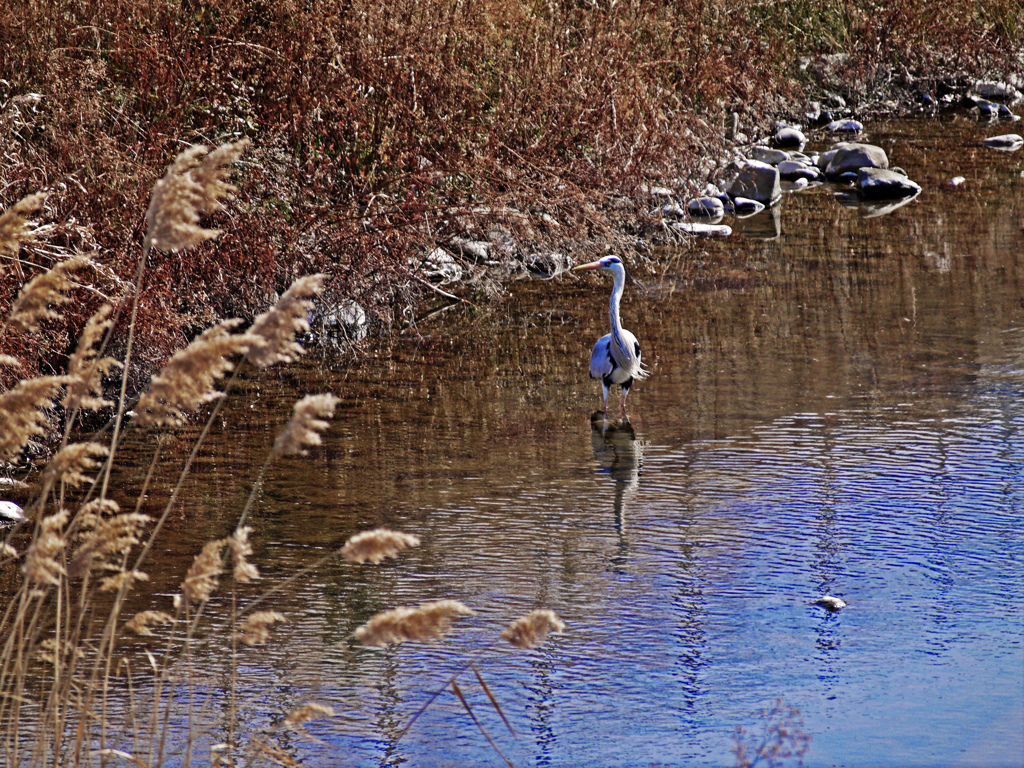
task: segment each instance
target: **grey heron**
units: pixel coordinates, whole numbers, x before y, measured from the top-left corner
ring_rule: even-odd
[[[594,270],[610,274],[614,278],[609,310],[611,332],[598,340],[593,349],[590,364],[590,377],[601,381],[604,406],[606,412],[609,390],[612,385],[618,385],[622,392],[620,404],[623,418],[628,420],[625,408],[626,396],[634,381],[646,378],[649,372],[642,367],[640,345],[635,336],[621,326],[619,306],[624,287],[626,272],[622,261],[618,256],[610,255],[597,261],[573,267],[573,272]]]

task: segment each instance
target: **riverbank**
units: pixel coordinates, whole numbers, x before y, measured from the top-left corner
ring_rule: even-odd
[[[355,307],[366,316],[346,339],[387,337],[448,300],[486,303],[509,277],[614,249],[638,260],[665,233],[652,213],[668,194],[679,202],[701,191],[731,161],[734,147],[770,137],[778,120],[804,124],[817,103],[839,116],[859,117],[954,107],[979,79],[1021,84],[1024,11],[1008,0],[948,3],[940,12],[921,0],[881,10],[866,2],[728,8],[700,3],[573,6],[482,3],[467,7],[410,0],[384,10],[371,3],[323,4],[311,9],[231,3],[114,8],[21,7],[0,25],[7,44],[0,60],[0,134],[7,158],[0,172],[0,208],[40,190],[46,194],[33,238],[4,260],[0,304],[6,314],[24,281],[76,253],[89,253],[97,267],[70,304],[34,334],[4,333],[0,349],[22,363],[0,369],[0,388],[32,375],[61,369],[87,319],[103,302],[130,303],[152,186],[183,147],[249,138],[253,147],[236,166],[237,199],[203,224],[223,231],[219,238],[190,250],[157,256],[148,263],[135,322],[136,345],[147,353],[131,363],[129,389],[137,391],[172,353],[216,321],[232,316],[251,321],[300,274],[326,273],[321,316]],[[125,348],[129,321],[122,312],[110,349],[116,358]]]

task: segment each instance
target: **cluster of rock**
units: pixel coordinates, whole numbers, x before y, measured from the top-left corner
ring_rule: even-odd
[[[902,168],[890,166],[886,151],[879,146],[853,140],[865,127],[858,120],[837,118],[815,102],[806,117],[821,126],[827,136],[838,140],[829,150],[806,155],[807,137],[798,126],[780,125],[768,142],[754,146],[733,164],[734,176],[724,192],[711,184],[702,196],[689,201],[684,210],[674,206],[663,206],[661,215],[684,214],[699,221],[678,221],[672,225],[675,229],[694,234],[729,235],[732,228],[718,223],[726,213],[734,213],[739,217],[775,207],[782,195],[784,182],[788,189],[796,190],[827,183],[835,186],[837,199],[844,203],[860,204],[866,216],[886,213],[914,199],[923,190]],[[965,106],[993,119],[1018,120],[1007,103],[994,103],[989,98],[999,98],[1013,102],[1023,97],[1011,84],[979,83],[965,99]],[[982,140],[984,146],[1011,151],[1024,146],[1024,138],[1016,134],[1006,134]]]

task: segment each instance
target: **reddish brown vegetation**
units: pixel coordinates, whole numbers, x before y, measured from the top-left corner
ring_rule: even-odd
[[[25,278],[74,251],[95,252],[100,269],[64,320],[46,325],[41,341],[6,332],[0,349],[24,360],[23,370],[0,369],[0,389],[26,375],[60,366],[101,295],[124,300],[140,251],[148,193],[169,162],[184,146],[250,136],[255,148],[240,165],[238,200],[209,224],[225,231],[220,239],[179,255],[154,256],[147,274],[137,324],[140,359],[132,371],[138,383],[197,331],[226,316],[253,317],[299,274],[329,274],[327,297],[353,297],[386,325],[427,290],[411,275],[423,250],[462,237],[492,239],[496,223],[514,244],[499,260],[533,244],[570,252],[605,240],[633,211],[641,182],[701,186],[723,144],[723,117],[735,110],[753,135],[821,89],[820,75],[855,104],[875,97],[885,86],[930,90],[944,72],[999,75],[1017,65],[1024,15],[1017,0],[897,1],[879,7],[865,0],[726,4],[701,0],[596,2],[472,2],[325,0],[307,3],[236,0],[139,3],[78,0],[15,1],[0,17],[0,209],[35,191],[49,191],[41,221],[54,225],[40,242],[22,249],[23,265],[2,264],[0,310],[6,311]],[[851,56],[840,72],[820,65],[820,55],[841,52]]]

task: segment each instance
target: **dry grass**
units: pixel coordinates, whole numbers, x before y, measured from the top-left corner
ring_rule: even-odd
[[[94,250],[115,291],[106,298],[125,301],[140,247],[176,253],[156,259],[148,272],[133,327],[152,358],[129,372],[133,392],[196,331],[231,316],[250,321],[299,274],[323,273],[325,291],[335,300],[355,299],[367,309],[376,328],[387,330],[430,293],[417,266],[435,244],[459,250],[459,238],[494,241],[493,259],[514,260],[534,251],[578,252],[622,235],[622,225],[642,224],[650,203],[640,190],[648,182],[674,185],[683,193],[701,187],[724,153],[724,121],[735,111],[750,138],[765,132],[778,117],[800,118],[805,100],[839,90],[858,111],[888,95],[933,90],[940,77],[1002,76],[1019,65],[1024,13],[1017,0],[954,0],[941,5],[915,0],[878,7],[867,0],[726,5],[705,2],[527,3],[492,0],[466,4],[403,0],[386,5],[330,0],[307,6],[285,3],[255,9],[240,0],[223,0],[208,14],[160,2],[141,16],[128,4],[15,3],[0,21],[0,142],[9,150],[0,173],[0,268],[32,275],[50,268],[67,252]],[[95,296],[67,311],[64,322],[45,329],[39,357],[25,362],[36,373],[62,365],[66,348],[105,297]],[[251,139],[244,180],[229,181],[227,171]],[[12,334],[0,341],[0,352],[21,357],[27,343]],[[240,203],[230,217],[210,210],[234,193]],[[848,54],[845,65],[828,71],[823,55]],[[129,322],[116,323],[114,347],[124,346]],[[223,231],[215,260],[205,238]],[[14,300],[8,285],[0,285],[0,307]],[[17,375],[0,369],[0,385],[11,387]],[[49,247],[32,245],[45,228]]]

